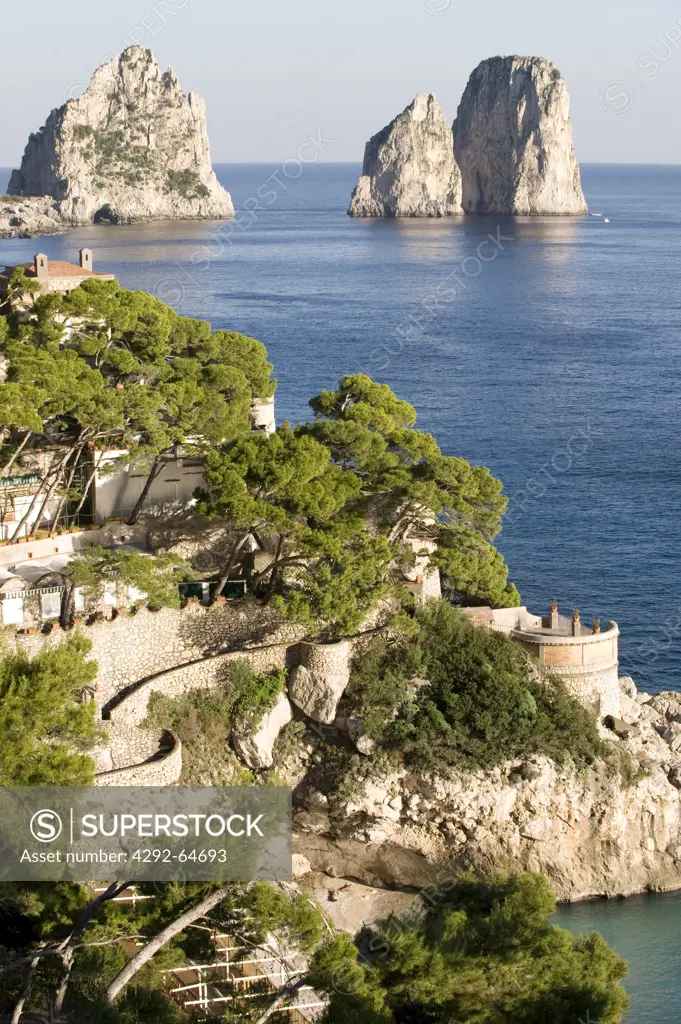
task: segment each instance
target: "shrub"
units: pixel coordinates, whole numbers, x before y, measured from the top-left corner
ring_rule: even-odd
[[[242,720],[258,720],[262,715],[273,707],[279,694],[285,686],[287,675],[286,670],[275,671],[256,675],[247,659],[238,659],[230,665],[227,684],[229,691],[232,711],[235,718]]]
[[[216,785],[247,785],[253,782],[252,774],[241,767],[235,755],[228,747],[234,721],[245,723],[257,721],[273,705],[286,680],[286,670],[256,675],[247,659],[238,659],[230,664],[224,680],[216,688],[195,690],[174,698],[157,693],[151,695],[144,727],[172,731],[183,743],[183,769],[181,781],[185,784]]]
[[[456,766],[485,769],[512,758],[543,754],[560,763],[571,757],[578,765],[585,765],[604,755],[605,748],[598,735],[595,718],[568,692],[563,682],[556,677],[540,680],[532,669],[525,653],[506,636],[489,630],[475,628],[446,601],[430,602],[417,613],[418,631],[391,641],[381,637],[355,662],[344,710],[361,715],[366,729],[383,747],[400,752],[408,766],[418,770],[441,770]],[[427,686],[413,682],[416,678],[428,681]]]
[[[183,765],[181,783],[187,785],[235,785],[250,784],[252,777],[243,773],[235,755],[228,747],[231,730],[231,705],[227,695],[220,690],[197,690],[175,698],[170,698],[158,693],[151,695],[145,727],[172,731],[183,743]]]
[[[206,197],[210,195],[210,191],[208,187],[201,182],[198,174],[188,168],[180,171],[172,170],[168,172],[166,184],[166,192],[176,192],[182,195],[184,198],[189,200],[201,197]]]
[[[253,921],[258,921],[258,935],[264,939],[268,933],[274,932],[296,942],[299,948],[305,952],[311,952],[320,942],[326,933],[323,912],[305,893],[301,893],[289,900],[286,894],[272,886],[262,883],[256,883],[244,897],[243,906],[251,916]]]
[[[224,694],[216,690],[197,690],[173,699],[157,692],[150,696],[147,720],[148,726],[170,730],[179,737],[183,744],[195,742],[202,737],[216,745],[227,742],[230,730],[229,717],[231,708],[229,701]]]
[[[92,644],[77,633],[55,648],[44,648],[31,660],[21,651],[1,655],[0,661],[0,786],[92,785],[94,765],[88,751],[99,740],[93,702],[82,703],[82,695],[88,691],[97,674],[97,663],[86,659]]]

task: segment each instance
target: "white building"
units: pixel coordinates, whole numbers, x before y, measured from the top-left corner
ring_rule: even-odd
[[[99,467],[93,483],[93,521],[101,524],[110,518],[127,518],[139,499],[147,480],[149,459],[140,459],[130,462],[122,461],[129,455],[125,449],[94,453],[95,464]],[[156,516],[176,513],[194,504],[194,494],[197,489],[205,487],[202,457],[178,451],[178,455],[170,456],[153,482],[144,503],[143,509],[153,509]],[[276,430],[274,398],[253,400],[250,418],[253,431],[271,434]]]
[[[0,478],[0,540],[8,540],[16,536],[27,536],[35,522],[40,509],[39,501],[32,509],[34,496],[41,486],[42,476],[36,472],[22,475],[14,475]],[[48,502],[42,514],[42,522],[49,528],[57,512],[60,498],[56,497]]]
[[[93,451],[92,457],[98,469],[91,487],[91,513],[86,522],[103,524],[107,519],[128,517],[136,505],[147,480],[149,459],[126,462],[129,453],[124,448],[104,451]],[[41,472],[37,469],[33,473],[0,478],[0,541],[29,535],[40,512],[39,529],[51,529],[61,502],[57,492],[42,511],[40,500],[32,507],[33,498],[43,482]],[[171,515],[192,506],[196,489],[205,486],[202,457],[179,452],[176,456],[169,456],[161,471],[153,482],[143,505],[144,510],[153,509],[156,516]],[[275,405],[274,398],[254,400],[250,418],[253,432],[271,434],[276,430]]]

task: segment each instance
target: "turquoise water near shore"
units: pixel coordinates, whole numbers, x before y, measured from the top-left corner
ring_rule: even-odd
[[[677,1024],[681,1019],[681,892],[635,896],[624,900],[592,901],[560,907],[554,922],[576,933],[600,932],[616,951],[628,961],[630,972],[625,984],[630,1000],[630,1011],[625,1017],[625,1024]]]
[[[120,227],[90,226],[38,240],[0,240],[0,264],[27,261],[40,249],[52,258],[74,260],[81,245],[94,248],[96,268],[114,271],[125,287],[148,290],[187,314],[255,336],[265,342],[277,372],[277,418],[298,421],[307,415],[306,400],[347,372],[369,372],[417,406],[420,426],[436,435],[444,451],[488,465],[504,482],[512,507],[499,541],[525,602],[539,611],[555,596],[566,610],[579,605],[584,617],[616,618],[622,630],[621,665],[649,692],[681,688],[681,598],[678,587],[681,540],[681,388],[681,167],[584,166],[583,181],[590,208],[606,217],[419,221],[356,221],[344,213],[360,167],[353,165],[311,165],[297,178],[286,177],[281,166],[225,165],[216,170],[242,212],[247,199],[275,192],[272,204],[227,224],[182,222]],[[630,963],[632,1008],[625,1024],[670,1024],[681,1021],[681,893],[562,907],[556,920],[577,931],[599,930]],[[499,232],[503,238],[497,258],[478,266],[480,245]],[[447,278],[450,298],[438,304],[431,299]]]

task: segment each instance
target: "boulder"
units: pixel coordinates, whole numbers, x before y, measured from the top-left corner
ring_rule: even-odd
[[[353,193],[348,213],[357,217],[439,217],[461,214],[461,178],[454,156],[452,131],[434,94],[419,94],[409,106],[381,131],[370,139],[366,146],[362,174]]]
[[[51,112],[42,128],[30,135],[19,170],[13,171],[8,188],[9,194],[51,197],[59,220],[66,226],[96,222],[121,223],[165,219],[220,219],[234,216],[231,198],[218,182],[211,165],[204,102],[195,94],[185,95],[172,68],[163,73],[149,49],[133,45],[97,69],[84,93]]]
[[[681,694],[675,692],[665,691],[654,696],[649,702],[649,706],[653,708],[661,717],[665,717],[669,721],[673,721],[677,722],[681,721]]]
[[[349,717],[347,720],[347,728],[349,736],[359,753],[368,756],[372,754],[376,745],[375,739],[364,732],[364,727],[362,719],[358,717]]]
[[[625,739],[631,736],[638,734],[639,730],[637,726],[629,723],[622,719],[612,715],[605,715],[604,720],[605,728],[615,733],[619,737]]]
[[[621,676],[618,681],[622,693],[633,700],[636,698],[637,690],[634,680],[629,676]]]
[[[622,693],[620,697],[620,706],[621,716],[626,722],[633,723],[637,722],[641,715],[641,707],[634,698],[630,697],[626,693]]]
[[[661,734],[663,739],[674,753],[681,751],[681,726],[677,723],[671,723]]]
[[[653,724],[660,722],[664,716],[649,704],[641,704],[640,719],[643,721]]]
[[[462,176],[462,206],[466,214],[537,215],[580,215],[587,210],[581,186],[579,169],[574,153],[567,87],[558,69],[545,58],[509,56],[491,58],[481,62],[471,75],[462,98],[453,127],[456,159]]]
[[[351,645],[347,640],[332,644],[301,643],[299,647],[301,663],[293,668],[289,675],[289,695],[291,700],[302,712],[315,721],[326,724],[333,724],[339,702],[349,682],[350,676]]]
[[[293,878],[305,876],[311,872],[311,864],[307,857],[301,854],[295,853],[292,856],[292,874]]]
[[[258,769],[271,767],[273,763],[273,747],[276,740],[283,727],[291,721],[292,713],[289,702],[285,694],[281,692],[274,707],[263,716],[256,726],[251,725],[238,727],[233,731],[232,739],[237,755],[249,768]]]

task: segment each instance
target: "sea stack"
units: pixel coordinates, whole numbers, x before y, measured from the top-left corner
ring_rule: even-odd
[[[567,86],[558,69],[545,58],[509,56],[484,59],[472,73],[459,106],[454,128],[456,160],[461,171],[464,213],[470,214],[551,215],[580,215],[587,210],[581,186],[579,168],[574,153]]]
[[[461,214],[461,178],[454,158],[453,135],[442,109],[433,94],[419,94],[410,105],[379,133],[371,138],[365,149],[363,172],[353,193],[348,213],[357,217],[438,217]]]
[[[234,210],[230,195],[219,184],[211,166],[203,100],[195,94],[185,95],[172,68],[163,73],[150,50],[134,45],[96,70],[85,93],[51,112],[44,126],[30,136],[19,170],[13,172],[8,190],[11,195],[51,197],[62,223],[74,225],[94,222],[123,223],[162,219],[221,219],[233,216]]]

